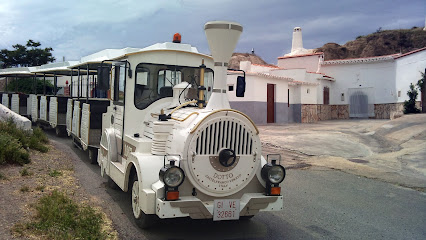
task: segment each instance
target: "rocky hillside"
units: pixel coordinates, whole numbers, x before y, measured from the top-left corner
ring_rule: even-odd
[[[426,47],[426,32],[421,28],[413,28],[411,29],[387,30],[379,30],[374,33],[364,36],[358,36],[356,40],[350,41],[343,45],[342,46],[336,43],[328,43],[319,48],[315,49],[316,52],[324,52],[325,60],[336,59],[358,58],[363,57],[368,57],[388,55],[402,52],[403,53]]]
[[[231,69],[239,69],[239,63],[242,61],[249,61],[253,64],[267,65],[271,65],[267,63],[264,60],[258,56],[254,54],[244,53],[233,53],[233,54],[230,61],[229,62],[228,68]]]

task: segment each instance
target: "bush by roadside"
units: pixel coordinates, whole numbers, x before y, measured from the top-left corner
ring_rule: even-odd
[[[37,150],[41,152],[48,152],[48,147],[44,144],[48,143],[48,139],[44,132],[39,128],[35,128],[32,133],[23,130],[16,127],[16,124],[10,120],[5,122],[0,122],[0,165],[7,164],[17,164],[22,165],[26,164],[30,162],[29,156],[28,149],[33,149]]]
[[[19,235],[23,236],[25,231],[29,231],[45,237],[49,239],[106,239],[108,235],[102,230],[103,220],[102,214],[99,213],[90,206],[83,206],[78,204],[61,192],[55,190],[51,194],[41,197],[35,207],[37,212],[36,219],[28,223],[14,225],[13,231]]]

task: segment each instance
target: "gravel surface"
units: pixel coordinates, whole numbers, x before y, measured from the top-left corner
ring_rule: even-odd
[[[19,239],[24,238],[10,231],[15,224],[29,222],[35,215],[35,211],[33,207],[37,200],[43,196],[50,193],[54,190],[58,190],[64,192],[74,200],[83,204],[92,206],[102,213],[102,210],[96,198],[93,197],[82,188],[80,182],[75,176],[77,159],[73,156],[72,151],[68,147],[53,140],[51,140],[48,146],[50,150],[46,153],[41,153],[30,149],[30,155],[31,163],[24,166],[12,165],[0,166],[0,172],[8,179],[0,180],[0,212],[2,216],[0,219],[0,239],[10,239],[14,236]],[[111,221],[104,213],[104,218],[107,222],[104,226],[105,230],[109,233],[112,239],[116,238],[117,233],[111,228]],[[43,239],[43,237],[27,234],[24,239]],[[19,172],[26,168],[30,175],[24,176]],[[52,176],[54,171],[59,172],[58,176]]]

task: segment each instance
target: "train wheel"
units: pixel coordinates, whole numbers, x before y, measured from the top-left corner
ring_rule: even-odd
[[[142,211],[141,210],[139,204],[139,184],[137,176],[135,175],[132,180],[132,188],[131,192],[132,196],[131,195],[132,207],[135,222],[140,228],[145,229],[152,227],[156,222],[158,218],[157,217],[156,215],[150,214],[146,214]]]
[[[74,135],[72,138],[73,143],[73,147],[76,148],[78,148],[77,141],[76,142]]]
[[[66,136],[65,132],[63,128],[59,126],[56,126],[55,130],[56,136],[60,137],[64,137]]]
[[[91,164],[97,164],[98,150],[99,149],[93,148],[89,148],[88,151],[89,157]]]

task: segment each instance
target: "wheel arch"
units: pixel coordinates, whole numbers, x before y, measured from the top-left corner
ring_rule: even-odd
[[[141,173],[137,170],[139,169],[138,164],[133,161],[130,161],[127,166],[126,168],[125,175],[125,180],[124,187],[123,191],[127,192],[131,188],[130,184],[132,184],[131,178],[132,180],[135,175],[138,177],[139,180],[141,177]]]

